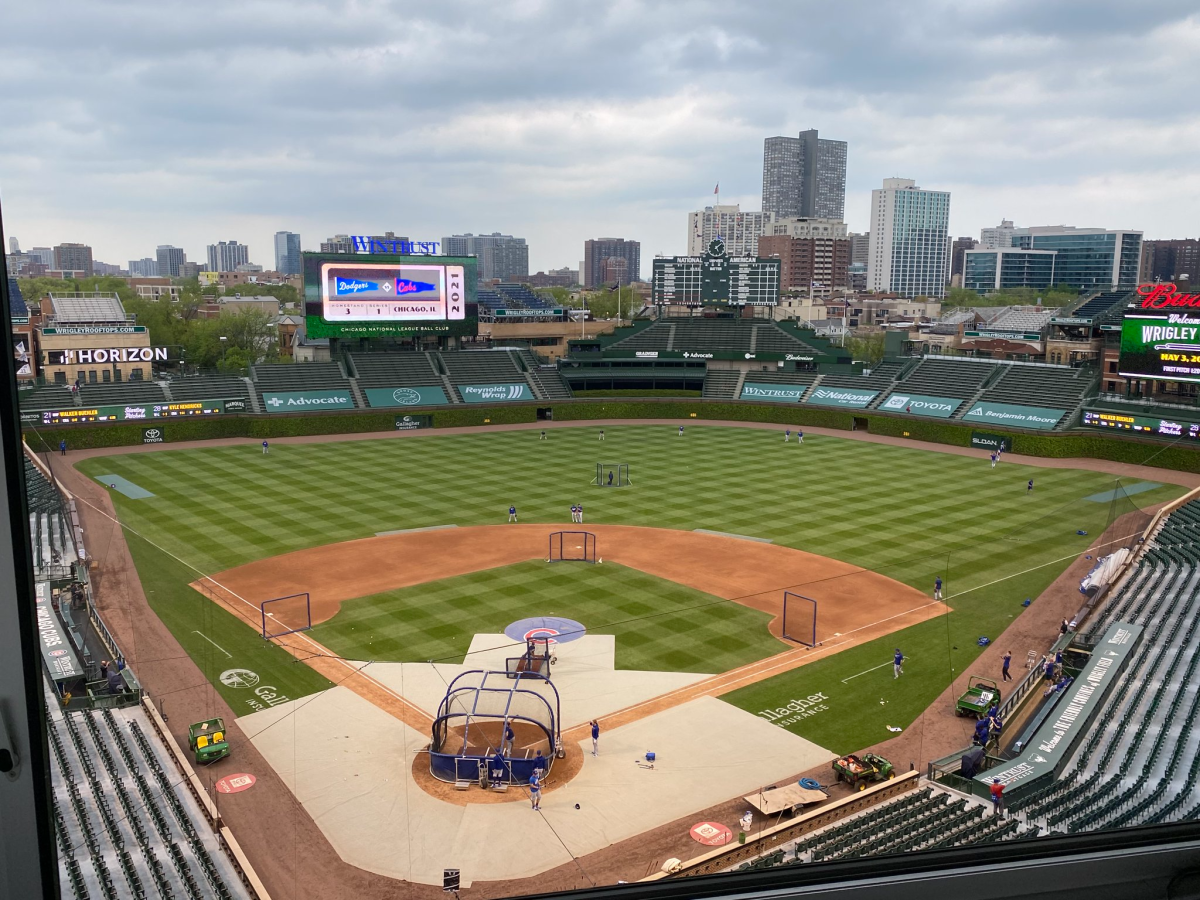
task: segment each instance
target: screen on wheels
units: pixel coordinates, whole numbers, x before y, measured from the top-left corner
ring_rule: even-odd
[[[475,260],[471,258],[377,254],[304,254],[304,267],[306,324],[308,337],[334,337],[409,336],[417,333],[471,335],[477,331],[477,308],[475,302]]]

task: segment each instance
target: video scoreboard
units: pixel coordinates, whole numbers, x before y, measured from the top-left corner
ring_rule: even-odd
[[[390,254],[305,254],[303,258],[306,326],[308,337],[340,337],[409,336],[419,333],[471,336],[477,332],[477,308],[475,299],[476,259],[470,258]]]
[[[657,305],[669,305],[695,307],[723,304],[739,306],[775,306],[779,303],[781,266],[779,260],[728,256],[723,241],[716,239],[710,243],[708,252],[701,256],[657,258],[653,261],[652,288],[652,302]]]
[[[1194,382],[1200,383],[1200,311],[1184,310],[1177,311],[1158,311],[1142,310],[1126,313],[1122,322],[1121,343],[1118,371],[1122,376],[1154,380]]]

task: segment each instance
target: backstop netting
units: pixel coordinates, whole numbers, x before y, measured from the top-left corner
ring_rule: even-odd
[[[784,638],[811,648],[817,646],[816,634],[817,600],[785,591],[783,600],[782,633]]]
[[[595,484],[604,487],[622,487],[630,485],[628,464],[612,464],[596,463],[596,469]]]
[[[549,534],[549,550],[547,560],[551,562],[560,561],[581,561],[593,563],[597,561],[596,549],[597,551],[596,534],[583,531],[560,531]]]
[[[501,751],[506,762],[502,780],[508,783],[526,783],[538,765],[549,775],[560,739],[560,702],[557,690],[544,675],[531,671],[514,680],[505,671],[471,670],[456,677],[448,687],[433,725],[430,749],[430,772],[441,781],[477,780],[488,770],[497,750]],[[505,741],[506,726],[512,727],[513,735],[510,746]]]
[[[263,601],[260,605],[263,638],[268,639],[311,629],[312,625],[310,596],[308,592],[304,592]]]

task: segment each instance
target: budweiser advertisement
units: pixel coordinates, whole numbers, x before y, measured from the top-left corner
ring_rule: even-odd
[[[1137,289],[1142,301],[1125,314],[1122,325],[1119,373],[1127,377],[1154,380],[1200,382],[1200,294],[1180,293],[1174,284],[1146,284]]]

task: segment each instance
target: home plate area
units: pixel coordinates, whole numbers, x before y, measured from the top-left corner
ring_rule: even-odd
[[[516,785],[507,794],[513,802],[483,803],[451,803],[429,794],[414,781],[413,768],[427,770],[430,735],[413,729],[343,686],[240,718],[238,722],[347,863],[390,877],[440,886],[444,868],[460,868],[463,883],[530,877],[624,840],[832,760],[834,753],[714,697],[703,696],[651,713],[615,728],[605,728],[605,717],[710,677],[706,674],[615,670],[615,637],[589,634],[571,620],[531,619],[510,625],[504,634],[475,634],[464,664],[371,663],[370,676],[434,717],[453,679],[471,670],[505,671],[506,660],[522,653],[531,630],[553,640],[551,678],[561,699],[561,732],[597,719],[602,726],[598,756],[592,757],[590,737],[580,742],[583,768],[565,784],[554,785],[554,769],[539,812],[532,811],[525,788]],[[304,734],[304,753],[295,752],[298,734]],[[656,754],[653,768],[644,763],[648,750]]]

